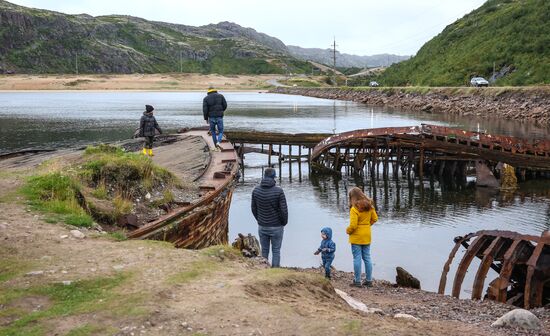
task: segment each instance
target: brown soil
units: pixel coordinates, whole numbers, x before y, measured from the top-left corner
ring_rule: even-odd
[[[0,90],[151,90],[174,91],[205,90],[211,85],[223,90],[249,90],[264,89],[269,87],[268,80],[277,79],[281,75],[236,75],[232,76],[191,74],[144,74],[120,75],[0,75]]]
[[[78,283],[104,277],[124,276],[123,281],[108,293],[117,299],[98,309],[92,309],[98,300],[92,300],[88,309],[83,311],[75,310],[33,322],[33,328],[40,328],[42,335],[64,335],[76,329],[87,326],[91,328],[86,334],[149,335],[443,335],[511,335],[515,333],[505,330],[492,330],[488,327],[494,316],[483,320],[475,319],[475,314],[467,314],[462,310],[473,309],[482,313],[487,306],[474,303],[458,302],[452,307],[466,307],[453,316],[443,314],[451,299],[428,294],[418,291],[397,291],[378,282],[372,291],[349,290],[345,273],[330,284],[316,274],[285,269],[267,270],[262,263],[240,258],[227,247],[216,247],[201,251],[175,249],[165,243],[146,241],[131,241],[117,242],[97,232],[83,230],[87,237],[83,239],[72,238],[68,230],[73,228],[58,224],[46,224],[40,215],[27,210],[23,200],[15,193],[25,176],[8,171],[0,177],[0,319],[0,331],[36,310],[47,310],[53,303],[46,296],[38,297],[32,289],[65,281]],[[362,314],[352,310],[334,294],[333,285],[364,301],[367,305],[381,308],[387,313],[383,316]],[[413,313],[422,320],[417,322],[405,321],[391,317],[394,312]],[[16,290],[24,294],[15,300],[6,300],[3,293],[11,293]],[[7,319],[3,313],[17,305],[16,312]],[[442,313],[427,314],[435,304]],[[37,275],[27,275],[38,270],[44,272]],[[12,274],[3,280],[2,273]],[[420,297],[431,298],[423,302]]]

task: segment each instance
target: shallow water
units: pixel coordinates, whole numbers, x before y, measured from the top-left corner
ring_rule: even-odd
[[[284,167],[280,182],[285,191],[289,205],[290,217],[283,244],[282,265],[308,267],[318,265],[320,257],[312,255],[320,243],[320,229],[324,226],[332,226],[337,249],[334,267],[348,271],[352,269],[351,254],[345,231],[348,219],[347,188],[364,183],[366,192],[375,198],[380,220],[373,228],[372,249],[375,279],[395,280],[395,266],[402,266],[420,279],[424,289],[436,290],[442,267],[452,247],[454,237],[482,229],[514,230],[524,233],[539,234],[550,227],[550,185],[546,183],[524,184],[518,192],[511,194],[492,193],[471,187],[459,191],[447,190],[436,182],[411,185],[405,180],[376,181],[336,180],[329,177],[307,177],[307,166],[303,166],[303,180],[299,183],[298,168],[294,163],[292,181],[288,175],[288,167]],[[137,126],[145,104],[155,105],[157,119],[164,130],[205,125],[201,111],[203,93],[121,92],[18,92],[14,93],[1,93],[0,153],[30,148],[52,148],[126,139],[130,137]],[[294,133],[311,132],[331,133],[363,128],[414,125],[429,123],[462,127],[467,129],[532,138],[550,138],[550,130],[532,125],[499,120],[480,120],[372,107],[357,103],[284,95],[249,93],[225,93],[230,107],[224,120],[226,129],[251,130]],[[256,234],[257,226],[250,212],[250,195],[254,186],[259,182],[263,166],[268,163],[265,156],[250,153],[246,158],[245,176],[235,191],[230,213],[230,240],[239,232]],[[469,290],[466,282],[463,289]]]

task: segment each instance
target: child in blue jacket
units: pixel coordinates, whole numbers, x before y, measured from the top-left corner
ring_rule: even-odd
[[[320,246],[314,254],[317,255],[321,253],[323,265],[325,269],[325,277],[330,280],[331,278],[331,272],[330,268],[335,256],[336,244],[332,240],[332,230],[330,227],[326,227],[321,230],[321,235],[322,239]]]

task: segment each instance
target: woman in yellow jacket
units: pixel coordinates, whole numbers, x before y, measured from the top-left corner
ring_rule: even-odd
[[[351,246],[353,258],[354,272],[354,281],[351,286],[362,287],[363,284],[368,287],[372,287],[372,262],[370,254],[371,234],[371,226],[379,219],[373,205],[372,200],[367,197],[359,188],[355,187],[349,191],[350,217],[350,223],[346,230]],[[361,284],[361,259],[365,265],[366,280]]]

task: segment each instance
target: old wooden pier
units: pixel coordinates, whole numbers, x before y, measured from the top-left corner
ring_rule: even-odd
[[[291,134],[248,132],[228,132],[227,137],[238,149],[239,156],[243,162],[245,154],[254,152],[268,155],[268,166],[274,166],[273,156],[281,173],[283,162],[297,162],[300,175],[303,161],[309,163],[309,170],[317,173],[369,175],[374,178],[388,178],[390,174],[396,177],[401,173],[409,178],[414,177],[421,179],[428,175],[435,176],[452,181],[465,181],[468,168],[477,165],[478,171],[482,167],[498,176],[499,167],[503,164],[512,165],[516,170],[516,174],[520,180],[531,178],[550,176],[550,140],[529,140],[506,136],[486,134],[441,126],[425,125],[417,126],[380,128],[357,130],[334,135],[324,134]],[[288,164],[289,173],[292,177],[292,164]]]

